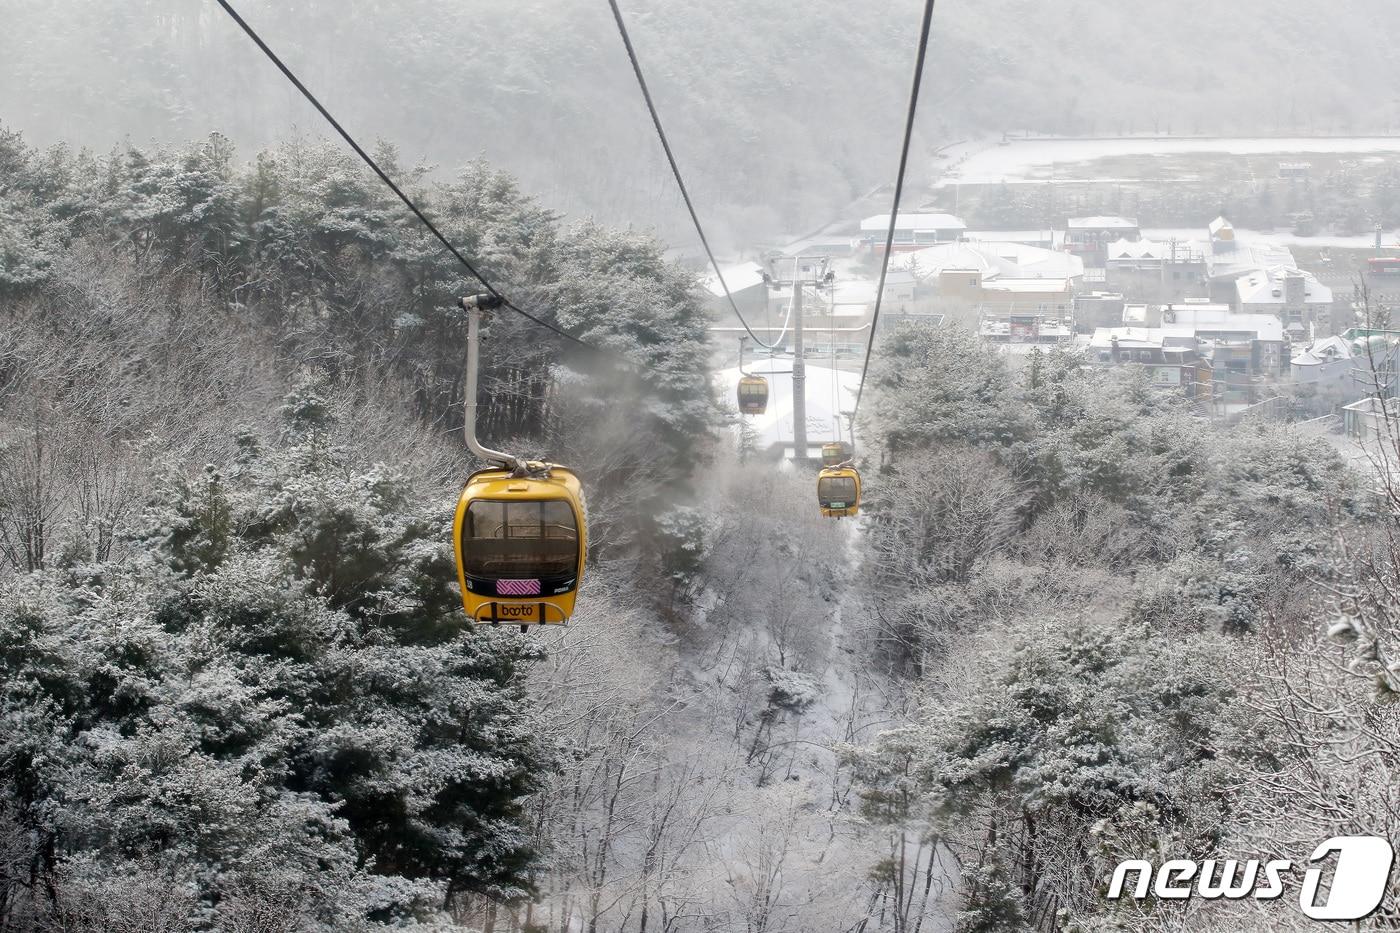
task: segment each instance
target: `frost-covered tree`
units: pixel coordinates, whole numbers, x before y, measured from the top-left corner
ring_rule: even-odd
[[[1223,646],[1208,638],[1157,637],[1101,625],[1057,621],[1017,634],[1004,646],[983,635],[982,660],[962,676],[963,694],[929,705],[917,724],[883,739],[862,762],[871,801],[890,799],[890,787],[899,787],[902,800],[926,799],[933,823],[943,835],[976,853],[995,842],[1029,907],[1038,913],[1048,904],[1092,905],[1098,896],[1094,826],[1136,801],[1151,803],[1165,824],[1178,826],[1186,852],[1209,850],[1221,816],[1216,799],[1223,789],[1212,759],[1231,689],[1211,676],[1224,654]]]
[[[965,881],[967,891],[955,921],[954,933],[1024,933],[1030,929],[1021,900],[1021,893],[1012,882],[999,853],[991,847]]]
[[[952,443],[977,446],[1002,446],[1014,442],[1032,428],[1015,399],[1014,385],[1002,359],[992,347],[964,329],[931,328],[903,323],[882,339],[869,376],[870,401],[868,423],[881,445],[895,457],[902,451]]]
[[[513,901],[532,891],[533,848],[523,826],[522,801],[545,760],[525,720],[520,664],[529,657],[529,643],[474,634],[462,627],[445,530],[449,502],[419,500],[403,478],[383,466],[365,465],[331,441],[327,406],[311,390],[298,390],[285,404],[283,440],[246,449],[225,475],[211,469],[192,481],[172,470],[154,494],[135,535],[142,557],[131,561],[84,563],[20,577],[0,602],[3,794],[0,811],[28,834],[30,879],[5,877],[5,896],[30,923],[91,909],[80,902],[99,877],[76,866],[100,863],[144,879],[133,891],[160,880],[192,892],[191,911],[258,910],[259,899],[293,889],[309,923],[387,922],[431,914],[461,893]]]
[[[354,156],[324,141],[295,138],[244,163],[223,135],[178,148],[127,147],[100,158],[59,147],[41,154],[7,131],[0,155],[12,169],[0,186],[0,289],[61,289],[54,265],[76,237],[107,241],[147,276],[154,267],[193,275],[182,282],[208,288],[239,315],[265,324],[281,350],[360,392],[370,391],[387,374],[409,383],[419,414],[429,421],[460,425],[466,320],[456,301],[483,288]],[[528,453],[588,455],[601,463],[592,484],[615,492],[645,472],[648,488],[674,492],[711,439],[717,413],[708,378],[708,318],[695,293],[695,277],[666,259],[656,239],[588,223],[562,227],[559,217],[522,192],[514,178],[477,160],[445,182],[429,182],[427,165],[403,166],[392,147],[380,144],[376,156],[485,276],[538,317],[604,349],[601,353],[559,340],[509,310],[494,316],[486,330],[480,430],[488,436],[522,441]],[[628,514],[637,519],[657,503],[638,501]],[[609,428],[607,413],[625,416],[625,423]]]

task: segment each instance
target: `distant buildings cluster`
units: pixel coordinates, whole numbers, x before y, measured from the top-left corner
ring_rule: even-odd
[[[881,320],[907,319],[934,324],[959,322],[1016,355],[1057,347],[1082,353],[1088,366],[1141,365],[1154,384],[1176,389],[1222,413],[1265,400],[1289,383],[1310,387],[1322,407],[1347,405],[1373,392],[1370,368],[1379,350],[1383,373],[1394,372],[1400,334],[1356,330],[1351,295],[1337,295],[1312,272],[1301,268],[1287,246],[1241,234],[1222,216],[1195,232],[1148,239],[1134,218],[1111,216],[1071,217],[1060,230],[973,231],[958,217],[942,213],[900,213],[894,226]],[[802,303],[808,355],[829,353],[834,360],[862,352],[875,303],[878,269],[889,234],[889,215],[865,217],[855,237],[819,236],[787,247],[785,262],[820,256],[837,271],[832,287],[811,292]],[[744,314],[785,337],[784,318],[793,305],[791,290],[769,288],[762,265],[750,262],[726,273],[727,284]],[[1369,271],[1391,272],[1386,260],[1377,260]],[[712,281],[717,300],[724,292]]]

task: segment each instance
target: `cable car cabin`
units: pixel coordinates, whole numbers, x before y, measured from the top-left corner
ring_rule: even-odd
[[[858,514],[861,494],[861,484],[859,474],[853,467],[829,467],[821,470],[817,483],[817,494],[821,512],[824,517],[842,518]]]
[[[455,513],[454,536],[458,573],[465,611],[476,623],[563,624],[572,615],[586,555],[586,529],[582,488],[576,476],[566,468],[550,467],[547,475],[518,477],[503,468],[478,471],[467,480]]]
[[[843,442],[833,442],[822,445],[822,463],[824,467],[835,467],[850,460],[853,454],[849,446]]]
[[[760,415],[765,412],[768,399],[768,383],[765,377],[753,375],[743,375],[738,384],[738,406],[741,413],[747,415]]]

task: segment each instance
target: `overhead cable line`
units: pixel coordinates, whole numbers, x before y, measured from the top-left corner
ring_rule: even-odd
[[[935,0],[926,0],[925,4],[902,145],[878,286],[875,306],[872,317],[871,328],[854,406],[851,414],[852,430],[859,407],[877,334],[878,319],[882,303],[898,213],[906,171],[927,49]]]
[[[594,345],[523,309],[509,299],[468,260],[337,120],[234,8],[227,0],[215,0],[221,7],[354,151],[361,159],[403,203],[455,259],[502,305],[541,327],[575,344],[600,355],[615,357],[633,367],[661,372],[652,367],[641,364],[621,353]]]
[[[622,40],[654,126],[694,227],[726,298],[733,312],[753,340],[763,348],[771,350],[778,346],[778,340],[771,344],[758,337],[739,310],[709,243],[690,194],[684,181],[647,84],[617,0],[608,0]]]

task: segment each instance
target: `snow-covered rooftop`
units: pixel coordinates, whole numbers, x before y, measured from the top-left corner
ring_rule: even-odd
[[[758,264],[749,262],[720,266],[720,272],[731,293],[752,287],[762,282],[763,270]],[[717,275],[712,269],[704,281],[705,288],[716,297],[724,297],[725,292]]]
[[[1228,306],[1215,304],[1174,304],[1163,309],[1163,329],[1180,329],[1199,334],[1229,334],[1252,335],[1252,339],[1267,341],[1281,341],[1283,337],[1283,324],[1275,315],[1259,313],[1236,313],[1231,311]]]
[[[1053,292],[1068,295],[1072,290],[1070,279],[1064,276],[1054,277],[1038,277],[1032,278],[999,276],[992,279],[983,281],[983,291],[1001,291],[1019,293],[1044,293]]]
[[[1231,279],[1248,272],[1276,267],[1296,267],[1296,262],[1290,249],[1276,241],[1250,239],[1245,241],[1238,236],[1232,241],[1225,241],[1230,248],[1215,248],[1208,256],[1209,274],[1214,279]]]
[[[1202,259],[1204,252],[1200,244],[1190,240],[1177,240],[1172,242],[1144,239],[1134,241],[1121,238],[1106,247],[1106,257],[1108,261],[1139,261],[1146,260],[1163,261],[1175,256],[1175,261],[1182,262],[1193,259],[1198,262]]]
[[[1341,360],[1351,359],[1354,355],[1354,348],[1351,342],[1339,336],[1329,336],[1319,340],[1302,352],[1292,357],[1291,364],[1296,367],[1306,367],[1317,366]]]
[[[1381,400],[1372,395],[1344,406],[1344,410],[1380,416],[1383,410]],[[1400,413],[1400,398],[1391,397],[1385,400],[1384,407],[1394,413]]]
[[[1090,342],[1091,349],[1108,349],[1116,337],[1120,348],[1196,347],[1201,341],[1228,339],[1237,335],[1241,339],[1268,341],[1282,341],[1283,331],[1281,322],[1271,315],[1243,315],[1233,314],[1224,320],[1212,316],[1188,322],[1164,323],[1159,327],[1140,327],[1130,326],[1096,329]]]
[[[1065,279],[1079,277],[1085,272],[1082,258],[1067,252],[1046,249],[1015,242],[971,242],[961,241],[933,246],[901,255],[892,260],[891,267],[904,270],[915,269],[922,275],[936,275],[946,270],[974,270],[982,272],[984,277]]]
[[[1148,240],[1131,241],[1121,238],[1106,247],[1106,256],[1109,261],[1122,260],[1161,260],[1165,252],[1164,245]]]
[[[1208,232],[1211,238],[1216,239],[1231,240],[1234,236],[1234,232],[1233,227],[1227,219],[1223,216],[1219,216],[1208,225]]]
[[[1156,349],[1173,344],[1179,346],[1190,347],[1195,345],[1194,334],[1184,334],[1173,328],[1125,327],[1096,328],[1090,340],[1089,347],[1093,350],[1104,350],[1111,349],[1115,341],[1120,349]]]
[[[876,278],[862,278],[858,279],[838,279],[834,284],[833,293],[838,299],[850,295],[863,295],[873,300],[879,283]],[[905,269],[890,268],[886,274],[885,287],[887,292],[894,287],[907,288],[915,284],[915,277]]]
[[[968,231],[962,236],[965,241],[970,241],[990,243],[1009,243],[1036,246],[1042,243],[1053,243],[1056,231],[1048,230],[1020,230]]]
[[[1148,317],[1148,310],[1146,304],[1125,304],[1123,309],[1122,320],[1125,325],[1146,325]]]
[[[966,225],[962,219],[945,213],[901,213],[897,215],[896,230],[928,231],[941,230],[966,230]],[[861,221],[861,232],[885,231],[889,228],[890,215],[886,213],[868,217]]]
[[[1312,273],[1287,266],[1276,266],[1265,270],[1255,270],[1241,275],[1235,282],[1238,299],[1241,304],[1284,304],[1287,300],[1287,279],[1292,276],[1302,277],[1306,304],[1330,304],[1333,297],[1331,289],[1321,284]]]
[[[1136,219],[1117,216],[1099,215],[1082,217],[1069,218],[1067,222],[1067,230],[1099,230],[1138,229],[1138,223]]]
[[[834,314],[840,316],[863,314],[870,310],[875,301],[879,280],[871,279],[846,280],[838,279],[832,290],[831,297]],[[893,292],[903,292],[907,295],[909,290],[914,284],[914,276],[906,270],[892,269],[887,272],[885,287],[885,306],[889,306],[894,296]]]
[[[828,234],[819,234],[788,243],[780,247],[780,252],[786,256],[794,257],[805,254],[825,255],[849,252],[851,245],[851,237]]]

